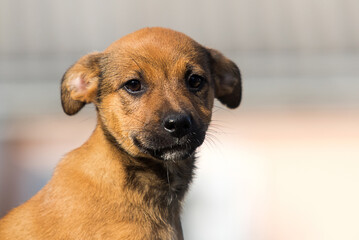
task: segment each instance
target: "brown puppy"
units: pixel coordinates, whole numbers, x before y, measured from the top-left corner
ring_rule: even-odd
[[[196,148],[202,144],[210,121],[214,98],[218,98],[221,102],[231,108],[237,107],[241,99],[241,85],[240,74],[237,66],[216,50],[207,49],[185,35],[168,29],[158,28],[146,28],[126,36],[112,44],[103,52],[94,53],[84,56],[67,71],[62,79],[61,94],[63,110],[69,115],[75,114],[87,103],[91,102],[96,106],[98,122],[93,134],[85,144],[66,155],[58,165],[52,178],[46,186],[27,202],[12,211],[0,221],[0,240],[17,239],[31,240],[53,239],[77,239],[81,240],[98,239],[165,239],[172,240],[183,239],[180,218],[181,204],[193,174]]]

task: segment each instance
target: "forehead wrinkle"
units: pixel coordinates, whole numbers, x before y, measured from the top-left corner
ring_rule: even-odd
[[[191,48],[183,49],[183,46],[163,46],[159,46],[158,43],[153,44],[151,43],[137,43],[120,50],[122,57],[122,59],[127,58],[127,62],[126,66],[132,69],[135,65],[139,69],[143,77],[148,78],[152,78],[154,77],[162,80],[166,82],[171,80],[171,78],[185,78],[186,72],[190,66],[195,72],[200,73],[204,70],[202,65],[203,59],[201,52]]]
[[[126,50],[125,53],[125,58],[127,58],[127,66],[130,67],[137,66],[143,78],[146,74],[148,78],[149,77],[153,74],[153,70],[158,70],[167,72],[167,64],[168,60],[167,60],[156,53],[152,54],[147,51],[139,51],[137,48],[135,52],[133,48],[132,50]]]

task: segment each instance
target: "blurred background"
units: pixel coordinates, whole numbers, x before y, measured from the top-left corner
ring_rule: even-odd
[[[51,0],[0,0],[0,217],[35,194],[49,179],[55,166],[64,154],[79,146],[90,136],[95,124],[95,110],[91,104],[74,117],[68,117],[62,112],[59,93],[60,79],[67,68],[83,55],[95,50],[101,51],[118,38],[145,26],[164,26],[183,32],[204,45],[218,49],[238,64],[242,72],[244,89],[242,105],[237,110],[228,110],[216,103],[213,120],[207,140],[199,151],[198,170],[184,207],[183,224],[186,239],[227,240],[280,240],[359,239],[359,0],[226,0],[173,1],[161,0],[142,1],[134,0]]]

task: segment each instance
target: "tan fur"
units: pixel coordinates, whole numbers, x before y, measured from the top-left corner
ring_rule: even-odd
[[[27,202],[13,210],[0,221],[0,240],[21,239],[28,240],[59,239],[152,239],[175,240],[183,239],[180,221],[180,213],[183,196],[192,178],[194,156],[168,161],[161,160],[138,147],[134,142],[134,134],[140,143],[149,144],[152,137],[160,131],[163,117],[170,112],[187,112],[193,119],[193,124],[202,126],[205,131],[210,123],[214,97],[231,108],[238,107],[241,97],[241,85],[239,71],[236,65],[217,51],[205,48],[185,35],[168,29],[158,28],[146,28],[126,36],[112,44],[103,52],[90,54],[83,57],[66,72],[62,81],[62,102],[64,110],[69,116],[75,114],[87,103],[96,104],[98,123],[91,137],[79,148],[67,154],[57,166],[52,178],[46,186]],[[190,71],[205,77],[208,81],[200,92],[191,93],[186,86],[184,77],[190,65]],[[146,79],[146,91],[140,96],[134,96],[124,90],[123,85],[128,79]]]

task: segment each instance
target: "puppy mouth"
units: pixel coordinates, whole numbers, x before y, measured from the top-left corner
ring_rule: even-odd
[[[187,141],[179,141],[177,142],[179,143],[160,146],[147,146],[151,144],[147,144],[141,143],[140,139],[134,138],[133,137],[134,144],[144,153],[148,154],[157,159],[163,160],[166,161],[173,161],[186,159],[192,156],[197,148],[197,147],[201,145],[202,142],[198,141],[193,142],[188,139]]]

